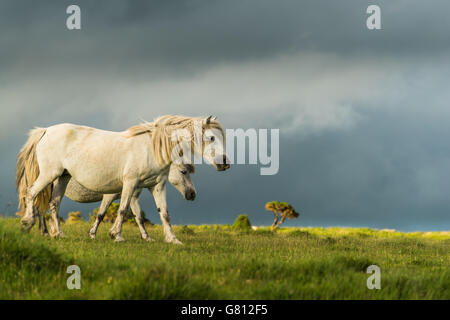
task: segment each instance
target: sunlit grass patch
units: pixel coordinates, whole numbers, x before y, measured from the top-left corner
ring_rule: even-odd
[[[185,244],[181,246],[163,243],[163,231],[160,225],[147,226],[149,234],[156,241],[151,243],[141,240],[137,227],[132,224],[125,224],[122,228],[126,243],[114,243],[107,234],[111,224],[105,223],[100,226],[96,241],[87,236],[90,225],[83,221],[71,224],[63,224],[64,239],[43,238],[35,228],[28,234],[21,234],[18,219],[0,219],[0,258],[1,298],[64,299],[423,299],[450,299],[450,235],[446,233],[403,233],[391,230],[375,230],[364,228],[281,228],[275,232],[270,231],[270,227],[259,227],[242,232],[228,225],[174,226],[175,234]],[[76,264],[81,268],[82,290],[68,290],[66,286],[66,269],[69,264]],[[381,270],[381,290],[369,290],[366,286],[367,277],[366,268],[372,264],[378,265]]]

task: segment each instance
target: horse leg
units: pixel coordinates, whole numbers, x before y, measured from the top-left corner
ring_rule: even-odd
[[[59,217],[59,211],[61,202],[65,192],[67,186],[71,178],[69,175],[65,175],[56,179],[53,185],[52,197],[49,204],[51,215],[51,221],[50,225],[51,229],[50,233],[52,237],[64,237],[60,224]]]
[[[165,239],[166,243],[181,244],[183,243],[177,239],[172,229],[170,222],[170,218],[169,213],[167,209],[166,192],[166,188],[165,183],[156,185],[152,192],[153,196],[162,221]]]
[[[101,204],[94,223],[90,230],[89,230],[88,234],[91,239],[95,239],[96,235],[99,225],[102,221],[108,209],[112,202],[116,199],[118,195],[116,194],[108,194],[103,196]]]
[[[35,208],[34,204],[35,200],[39,193],[56,179],[62,172],[51,174],[53,175],[47,174],[42,174],[43,170],[37,179],[33,184],[27,191],[25,201],[26,205],[26,211],[24,216],[21,220],[21,226],[24,231],[28,231],[34,226],[36,217],[39,216],[38,210]]]
[[[109,232],[110,236],[117,242],[120,242],[126,240],[121,236],[122,230],[122,225],[125,215],[130,203],[131,198],[135,191],[137,183],[137,181],[126,181],[123,186],[120,203],[117,217],[114,224]]]
[[[45,214],[46,213],[39,213],[39,227],[41,235],[46,236],[48,236],[49,235],[46,223]]]
[[[140,231],[142,239],[150,242],[155,240],[151,238],[150,238],[145,228],[144,222],[143,220],[141,208],[138,200],[141,191],[139,191],[134,193],[131,199],[130,204],[131,211],[132,211],[135,217],[135,219]]]

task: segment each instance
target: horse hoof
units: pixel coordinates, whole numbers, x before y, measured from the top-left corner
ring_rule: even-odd
[[[34,224],[30,221],[23,221],[22,219],[21,224],[21,229],[23,232],[27,232],[28,233],[31,229],[33,225]]]
[[[94,233],[90,231],[89,230],[88,234],[91,239],[95,240],[96,238],[96,233]]]
[[[56,239],[60,238],[61,239],[66,237],[64,233],[60,232],[57,233],[52,235],[52,238]]]
[[[149,237],[145,238],[143,238],[144,241],[151,242],[155,242],[155,240]]]
[[[114,240],[114,242],[125,242],[125,239],[121,236],[116,236]]]
[[[183,243],[177,239],[175,239],[177,238],[166,241],[168,243],[179,245],[183,245]]]

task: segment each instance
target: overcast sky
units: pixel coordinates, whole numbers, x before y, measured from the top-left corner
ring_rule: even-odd
[[[0,2],[0,207],[0,211],[13,214],[17,205],[14,182],[16,156],[30,128],[68,122],[121,131],[145,119],[165,114],[204,115],[214,114],[226,128],[280,128],[280,169],[278,175],[261,177],[258,165],[236,165],[226,172],[216,172],[210,165],[198,166],[193,178],[199,195],[194,202],[187,202],[169,186],[169,208],[174,224],[213,223],[232,223],[238,214],[247,213],[254,225],[270,224],[273,218],[263,207],[270,200],[288,201],[301,213],[300,218],[286,225],[317,226],[361,226],[407,230],[450,230],[450,60],[449,1],[381,1],[342,0],[276,1],[255,0],[223,1],[4,1]],[[66,6],[75,3],[81,7],[82,30],[70,31],[66,27]],[[381,7],[382,30],[368,30],[366,26],[368,4],[377,4]],[[159,223],[152,197],[147,193],[142,196],[141,203],[149,218]],[[62,208],[63,217],[70,210],[81,210],[85,217],[96,205],[80,205],[65,199]]]

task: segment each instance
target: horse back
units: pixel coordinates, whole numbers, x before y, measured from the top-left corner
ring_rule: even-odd
[[[39,162],[56,170],[67,170],[73,178],[85,187],[91,190],[103,193],[116,193],[122,186],[124,176],[128,175],[139,174],[139,172],[129,172],[139,168],[145,170],[148,157],[147,153],[149,148],[135,138],[128,138],[121,132],[112,132],[88,127],[65,123],[49,127],[38,145],[40,161]]]

